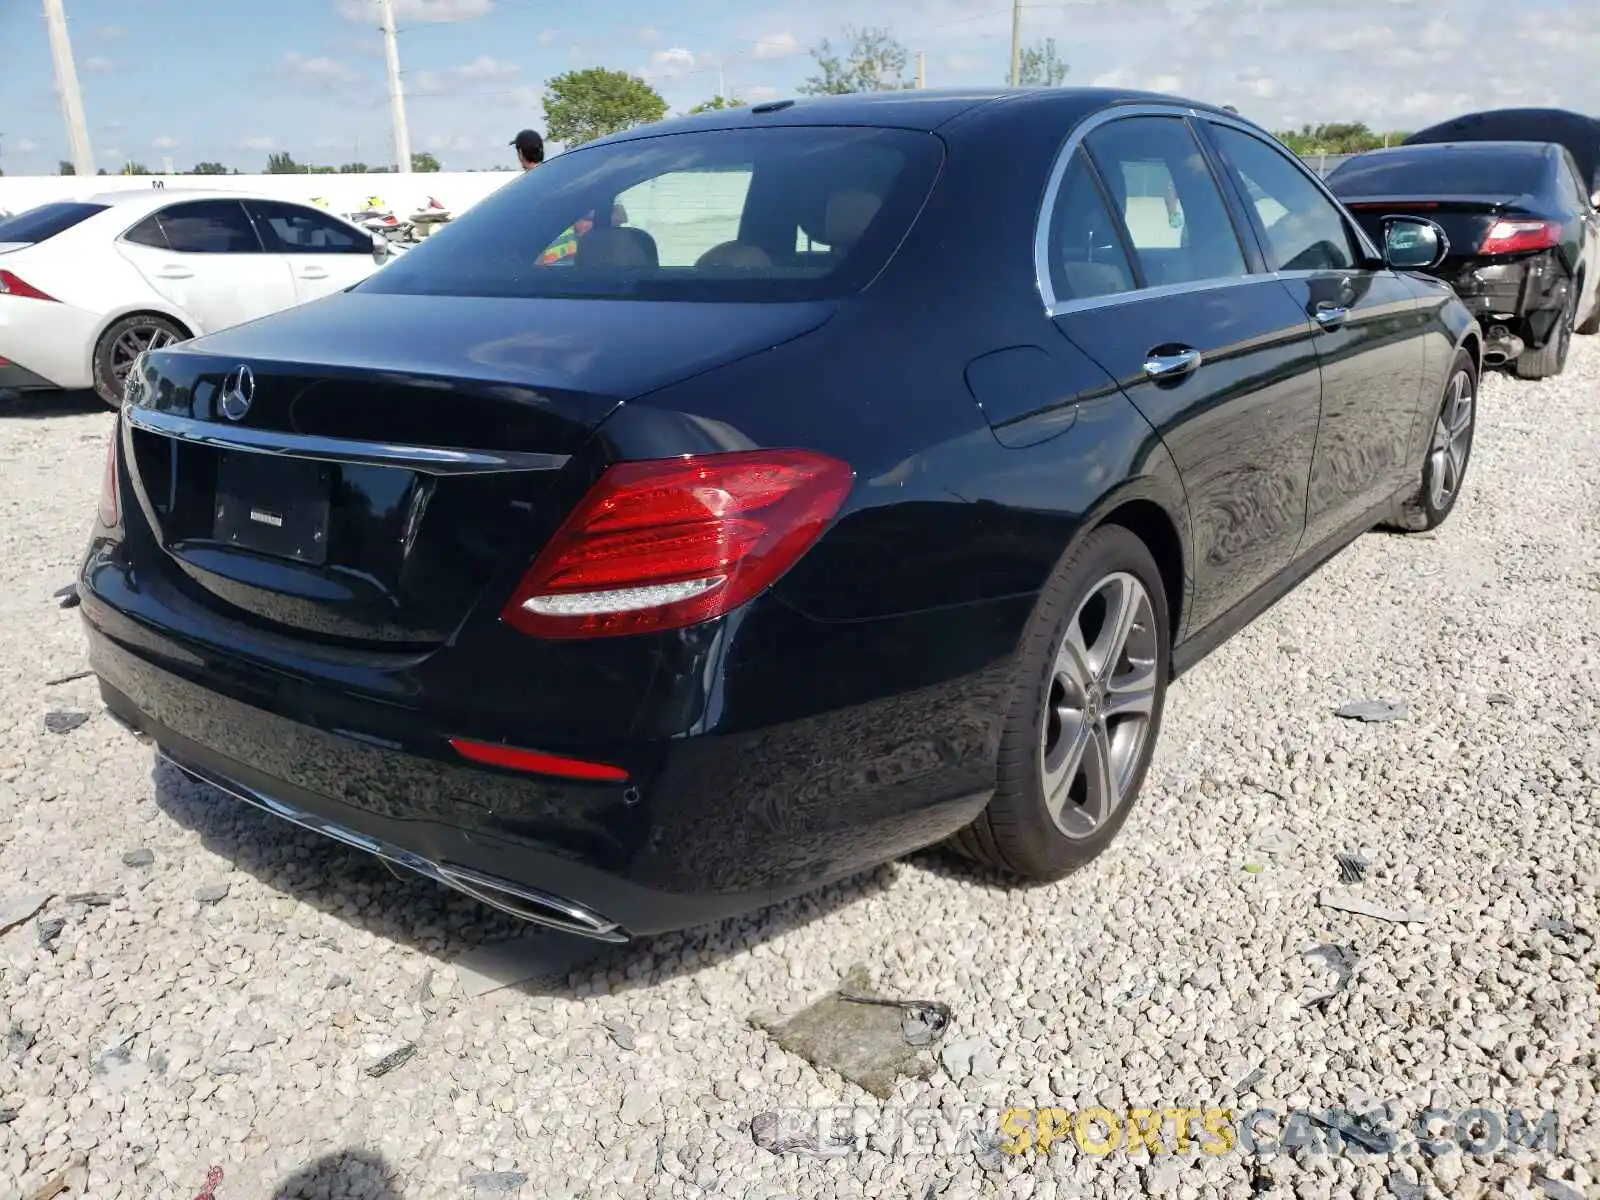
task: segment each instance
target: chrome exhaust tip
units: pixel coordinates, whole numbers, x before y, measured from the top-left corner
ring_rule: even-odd
[[[614,922],[575,901],[461,866],[433,861],[413,852],[354,831],[274,799],[250,787],[184,761],[158,745],[156,756],[188,777],[283,820],[379,858],[385,865],[401,867],[531,924],[609,943],[627,943],[629,936]]]

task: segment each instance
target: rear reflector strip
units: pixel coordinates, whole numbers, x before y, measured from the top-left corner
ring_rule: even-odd
[[[623,782],[629,779],[628,771],[616,766],[515,748],[501,744],[483,743],[452,737],[449,743],[461,756],[475,762],[529,773],[596,782]]]

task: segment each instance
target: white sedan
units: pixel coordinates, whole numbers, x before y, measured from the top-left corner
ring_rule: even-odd
[[[386,241],[311,205],[234,192],[152,189],[44,204],[0,221],[0,389],[93,388],[109,405],[120,405],[124,377],[141,351],[234,326],[349,287],[376,271],[396,252]]]

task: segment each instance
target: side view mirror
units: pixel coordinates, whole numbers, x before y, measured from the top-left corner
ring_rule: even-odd
[[[371,235],[373,246],[374,257],[381,262],[390,256],[390,245],[387,239],[381,234],[375,233]]]
[[[1434,222],[1421,218],[1402,216],[1388,216],[1382,220],[1384,262],[1391,268],[1402,270],[1427,270],[1439,265],[1448,254],[1450,246],[1444,230]]]
[[[1600,188],[1598,188],[1591,194],[1590,199],[1591,205],[1600,210]]]

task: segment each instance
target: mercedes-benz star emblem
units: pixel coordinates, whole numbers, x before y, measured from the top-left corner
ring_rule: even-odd
[[[238,421],[244,417],[253,402],[255,391],[255,380],[249,366],[239,365],[224,378],[219,397],[219,406],[223,416],[232,421]]]

